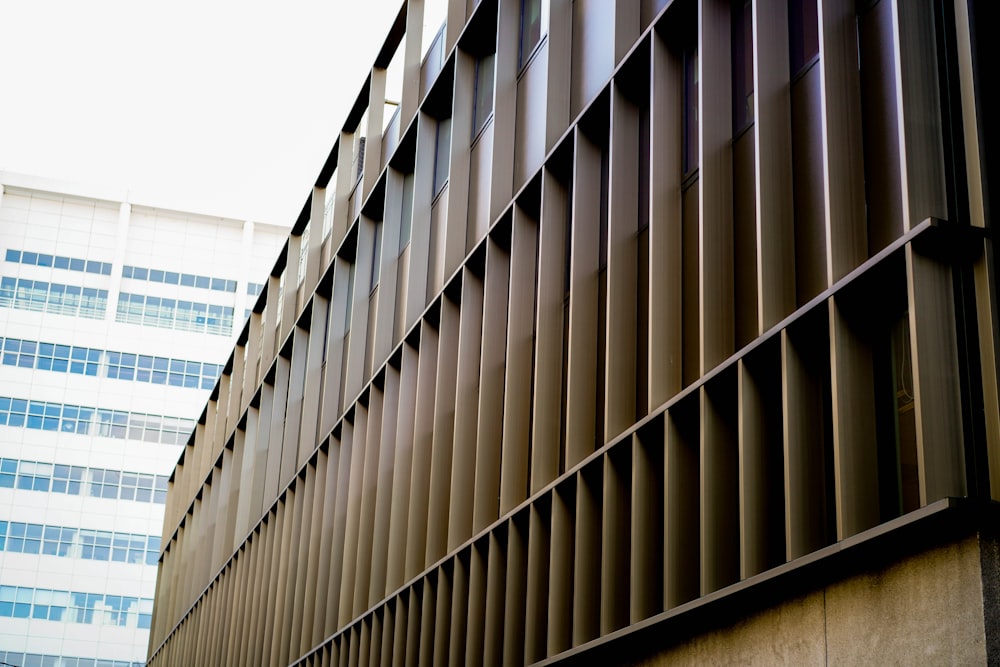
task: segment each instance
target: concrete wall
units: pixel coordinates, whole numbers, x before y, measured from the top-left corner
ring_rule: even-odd
[[[753,615],[732,626],[701,634],[640,663],[643,667],[697,665],[851,665],[882,664],[913,665],[978,665],[987,663],[980,543],[976,536],[895,562],[891,566],[843,580]]]

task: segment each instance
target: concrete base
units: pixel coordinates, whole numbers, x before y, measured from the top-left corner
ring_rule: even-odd
[[[757,612],[729,626],[708,631],[636,663],[643,666],[678,665],[987,665],[987,625],[996,622],[995,604],[984,604],[984,581],[988,599],[992,583],[997,580],[996,541],[975,535],[910,556],[889,565],[831,583],[825,587]]]

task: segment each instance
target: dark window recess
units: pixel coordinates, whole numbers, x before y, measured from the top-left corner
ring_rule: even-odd
[[[478,59],[476,63],[475,82],[474,114],[472,131],[473,137],[477,135],[493,112],[494,98],[494,82],[495,54],[489,54]]]
[[[698,51],[697,42],[691,42],[685,46],[683,53],[683,68],[684,72],[683,89],[683,145],[682,168],[685,176],[699,167],[699,147],[698,143],[699,127],[699,119],[698,115],[699,97]]]
[[[521,0],[521,16],[519,58],[519,68],[524,66],[533,52],[541,37],[541,18],[542,0]]]
[[[754,103],[752,7],[749,0],[734,0],[732,10],[732,36],[733,134],[735,135],[751,124],[754,119]]]
[[[818,56],[818,29],[817,6],[816,0],[789,0],[788,9],[789,31],[789,58],[790,73],[793,79]]]

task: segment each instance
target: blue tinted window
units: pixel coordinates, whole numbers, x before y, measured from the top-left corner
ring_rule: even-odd
[[[19,262],[21,258],[21,254],[19,250],[9,249],[6,252],[6,261],[15,262]]]
[[[76,271],[84,271],[86,263],[83,259],[71,258],[70,263],[70,269]]]

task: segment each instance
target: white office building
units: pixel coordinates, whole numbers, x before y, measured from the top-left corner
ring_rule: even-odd
[[[0,659],[0,664],[72,667],[123,667],[145,663],[168,476],[200,415],[246,317],[289,230],[278,226],[164,209],[131,200],[126,192],[93,192],[65,184],[0,172]]]

